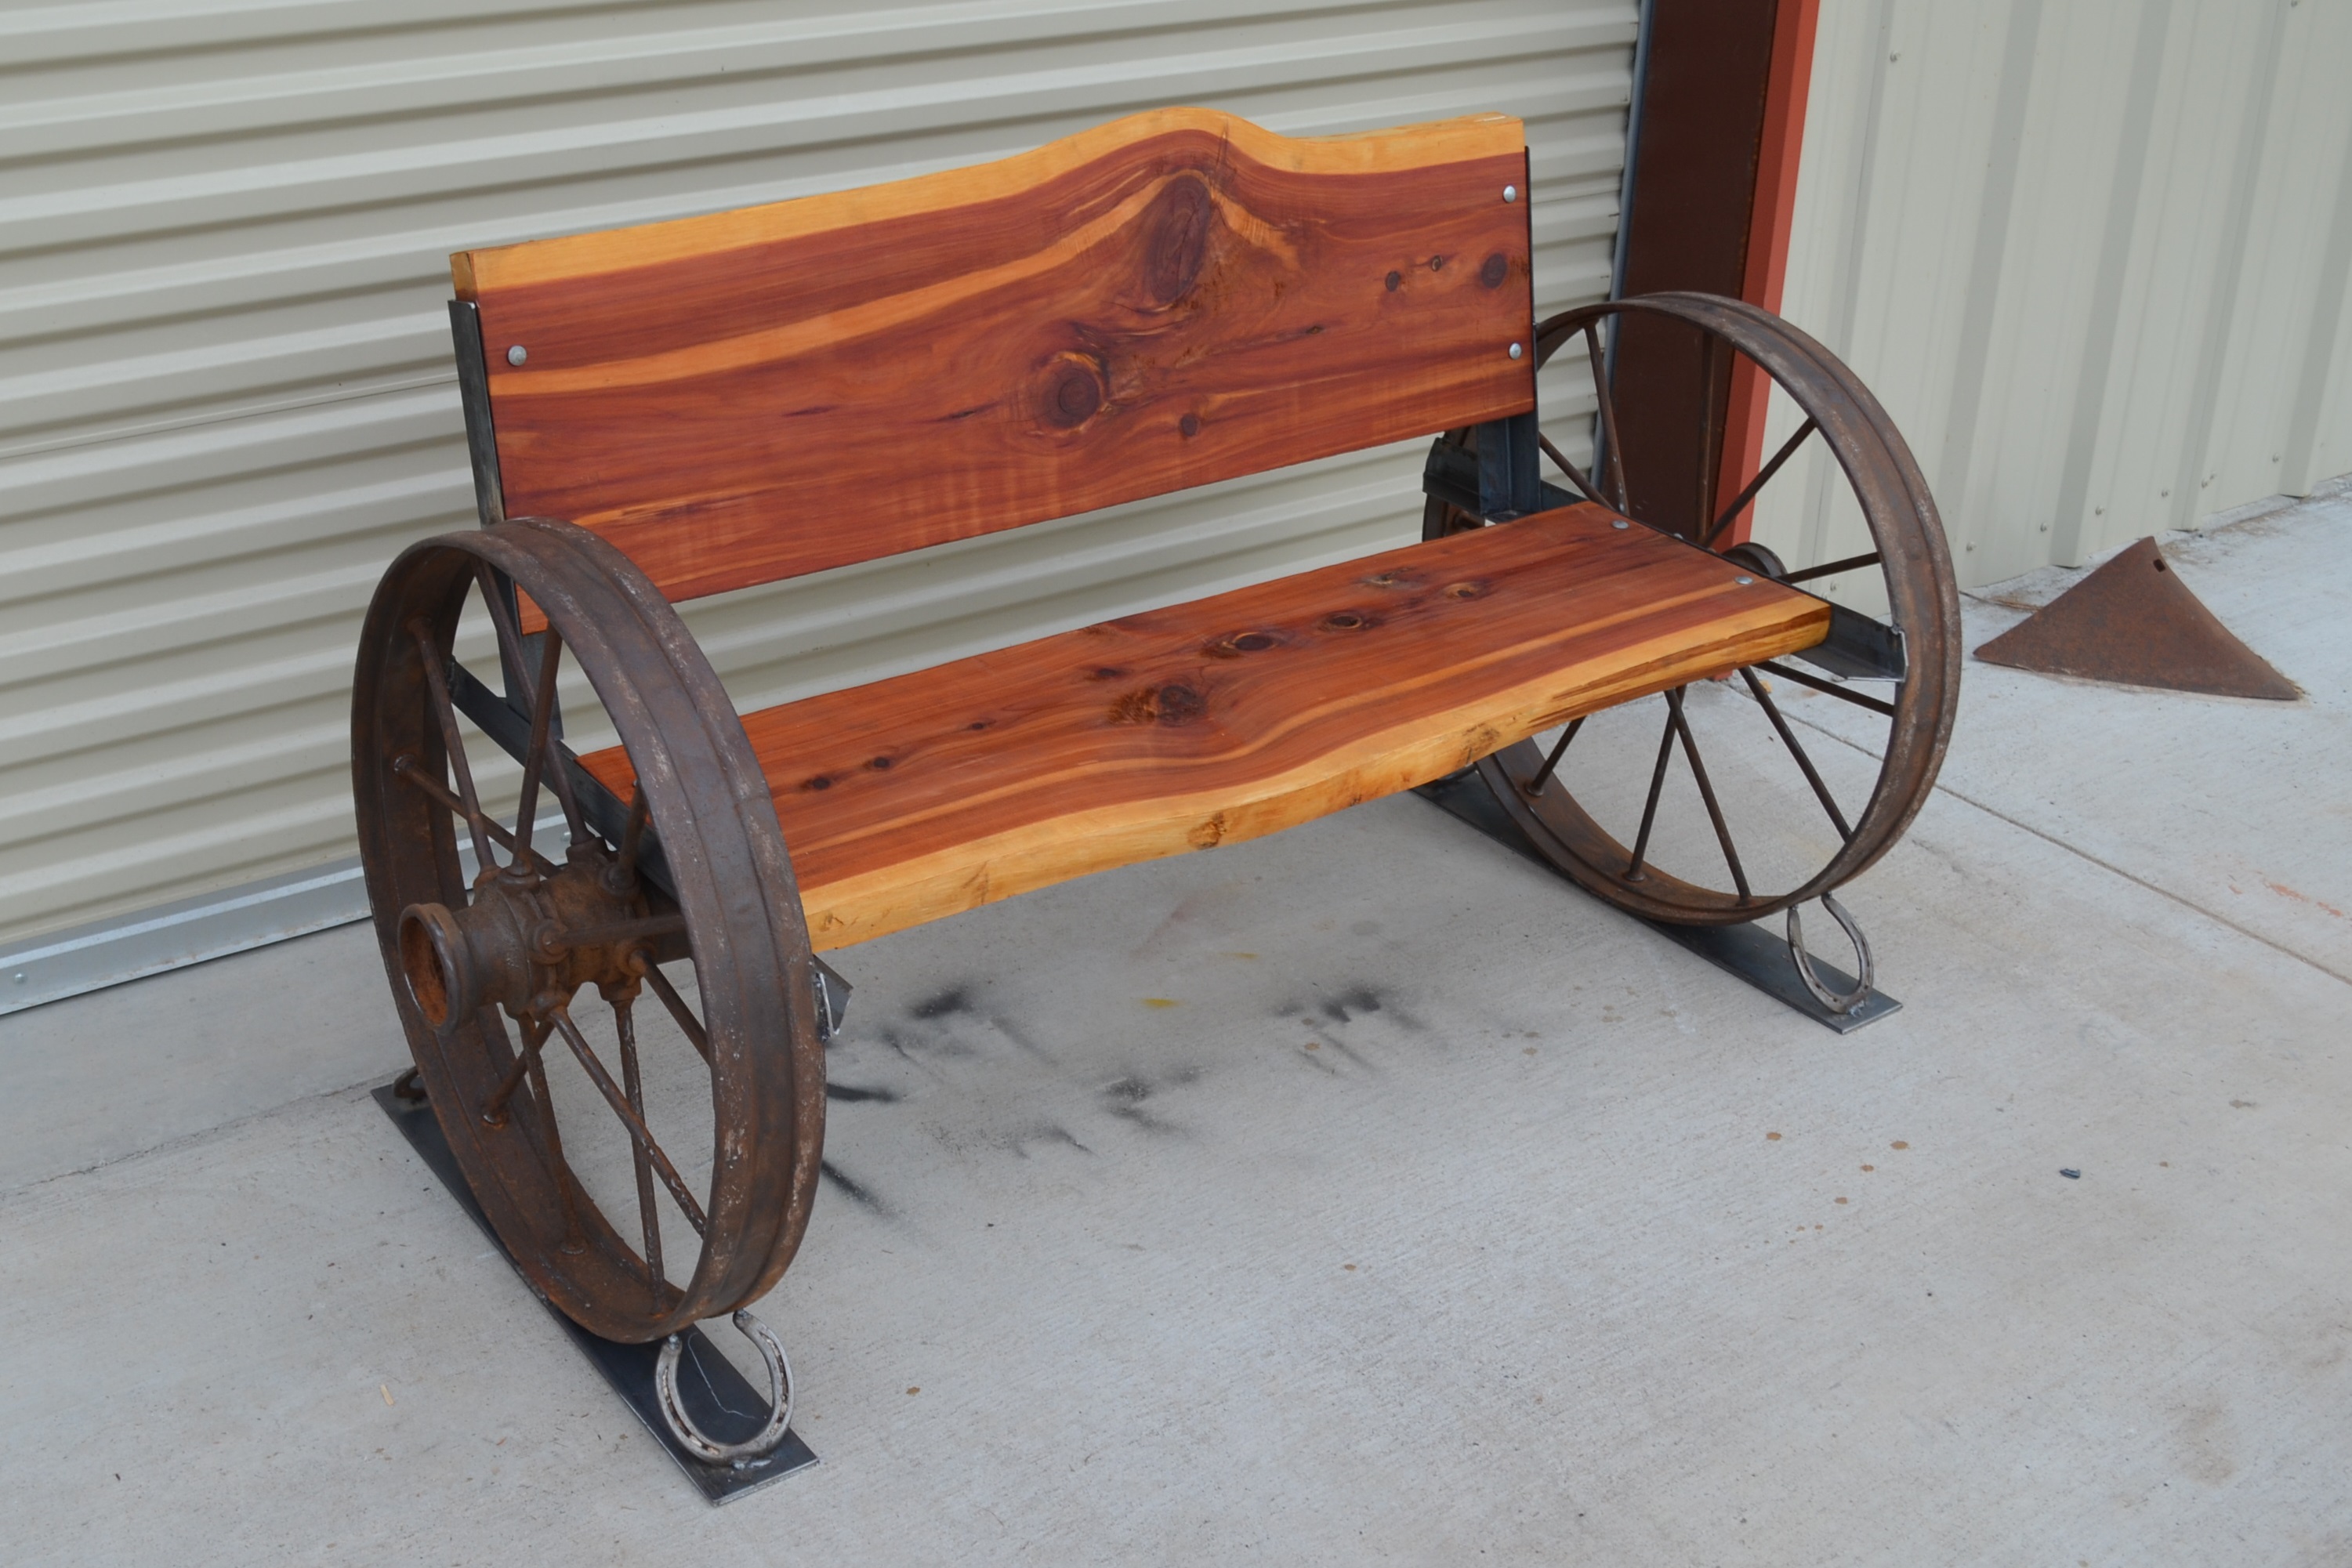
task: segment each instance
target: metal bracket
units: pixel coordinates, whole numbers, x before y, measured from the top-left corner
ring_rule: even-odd
[[[1421,469],[1421,492],[1490,522],[1502,522],[1526,513],[1546,513],[1557,506],[1574,506],[1584,497],[1561,489],[1548,479],[1536,479],[1534,504],[1519,510],[1483,510],[1491,497],[1481,486],[1486,476],[1480,455],[1486,445],[1486,430],[1513,423],[1507,418],[1491,425],[1479,425],[1479,452],[1471,452],[1442,437],[1430,443],[1430,457]]]
[[[658,1443],[710,1503],[723,1503],[816,1463],[816,1455],[789,1428],[772,1449],[756,1458],[716,1462],[693,1452],[678,1439],[661,1410],[660,1375],[664,1343],[633,1344],[606,1340],[582,1328],[542,1297],[551,1313]],[[677,1356],[686,1372],[671,1380],[683,1412],[700,1433],[724,1446],[756,1437],[771,1416],[773,1402],[744,1378],[697,1327],[677,1337]],[[376,1089],[373,1095],[417,1155],[509,1263],[513,1262],[461,1175],[435,1114],[421,1098],[408,1098],[398,1092],[402,1081]]]
[[[1433,443],[1424,466],[1423,493],[1489,521],[1505,521],[1527,514],[1575,504],[1581,498],[1540,478],[1538,465],[1539,451],[1536,416],[1531,413],[1476,426],[1478,450],[1475,454],[1443,438]]]
[[[1830,625],[1823,642],[1792,655],[1842,678],[1902,681],[1907,677],[1907,644],[1903,631],[1825,599],[1830,608]]]
[[[1817,959],[1809,959],[1816,984],[1830,993],[1863,994],[1842,1012],[1824,1003],[1799,970],[1789,941],[1752,922],[1709,927],[1670,925],[1627,915],[1834,1031],[1845,1034],[1900,1009],[1901,1002]],[[1479,831],[1557,875],[1560,873],[1494,800],[1483,779],[1473,770],[1466,769],[1419,787],[1413,791]]]

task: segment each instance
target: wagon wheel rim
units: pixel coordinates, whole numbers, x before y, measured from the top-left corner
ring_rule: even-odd
[[[1581,473],[1548,436],[1544,453],[1583,496],[1623,516],[1626,466],[1604,364],[1601,330],[1611,317],[1650,315],[1683,322],[1706,338],[1709,372],[1746,358],[1805,418],[1767,460],[1753,485],[1679,529],[1764,576],[1800,586],[1875,569],[1886,591],[1887,623],[1903,632],[1908,669],[1884,698],[1814,674],[1790,659],[1736,670],[1729,677],[1790,758],[1792,791],[1811,798],[1839,841],[1817,870],[1786,886],[1759,889],[1746,873],[1681,688],[1650,699],[1657,744],[1643,810],[1623,840],[1580,800],[1570,784],[1581,718],[1548,744],[1524,740],[1481,759],[1476,768],[1491,793],[1549,861],[1595,895],[1644,917],[1677,924],[1724,925],[1757,919],[1825,894],[1859,876],[1889,850],[1924,804],[1947,750],[1957,710],[1960,654],[1958,598],[1948,546],[1925,477],[1883,407],[1845,365],[1801,330],[1753,305],[1703,294],[1658,294],[1579,308],[1543,321],[1535,332],[1537,365],[1580,339],[1593,363],[1603,459],[1595,474]],[[1811,441],[1825,443],[1870,531],[1873,549],[1863,556],[1790,567],[1762,545],[1733,545],[1738,521]],[[1814,687],[1844,703],[1876,704],[1887,727],[1867,799],[1839,798],[1770,691],[1780,681]],[[1669,873],[1650,859],[1649,831],[1668,785],[1697,794],[1719,851],[1713,884]],[[1423,514],[1426,538],[1482,522],[1433,497]],[[1461,444],[1475,439],[1462,430],[1441,439]]]
[[[674,612],[626,559],[592,533],[544,518],[419,543],[388,570],[367,615],[354,690],[353,771],[363,868],[392,988],[427,1096],[473,1194],[532,1284],[578,1322],[607,1339],[646,1343],[754,1301],[775,1284],[805,1233],[822,1154],[824,1067],[813,958],[786,852],[763,777],[730,702]],[[466,672],[452,654],[460,616],[476,595],[491,609],[499,658],[526,695],[516,718],[532,739],[511,821],[491,819],[472,775],[494,748],[456,719]],[[647,1112],[635,1026],[651,1013],[671,1018],[708,1073],[709,1176],[697,1183]],[[566,1151],[550,1069],[576,1072],[625,1135],[636,1212],[608,1218]],[[572,660],[635,772],[628,804],[617,810],[562,747],[553,697],[562,660]],[[520,635],[509,584],[546,617],[537,659]],[[459,857],[463,842],[484,869],[468,880]]]

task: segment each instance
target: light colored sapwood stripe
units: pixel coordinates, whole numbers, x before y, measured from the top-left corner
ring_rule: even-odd
[[[1243,153],[1267,166],[1302,173],[1370,173],[1419,168],[1517,152],[1525,145],[1521,120],[1496,113],[1328,138],[1287,138],[1223,111],[1176,106],[1128,116],[1005,160],[896,182],[684,219],[453,254],[452,280],[459,298],[477,299],[478,291],[584,277],[920,214],[941,212],[1029,189],[1142,140],[1173,131],[1205,131],[1223,137]]]

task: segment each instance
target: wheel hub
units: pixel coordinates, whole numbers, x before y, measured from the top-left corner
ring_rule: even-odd
[[[574,844],[564,865],[547,873],[509,866],[483,876],[469,904],[455,910],[440,904],[413,904],[401,914],[398,939],[402,967],[412,998],[436,1030],[446,1030],[488,1005],[500,1007],[516,1019],[564,1005],[583,987],[593,984],[609,1002],[634,998],[641,981],[632,963],[653,946],[644,888],[600,844]]]

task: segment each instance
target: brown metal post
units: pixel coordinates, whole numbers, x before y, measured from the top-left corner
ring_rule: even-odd
[[[1675,288],[1731,296],[1777,310],[1786,259],[1819,0],[1653,0],[1642,94],[1641,131],[1634,156],[1621,291],[1626,297]],[[1612,382],[1634,517],[1694,536],[1703,530],[1717,504],[1737,495],[1760,465],[1767,385],[1751,366],[1709,357],[1703,336],[1675,321],[1636,316],[1621,320]],[[1745,536],[1745,519],[1718,542],[1726,546]]]

